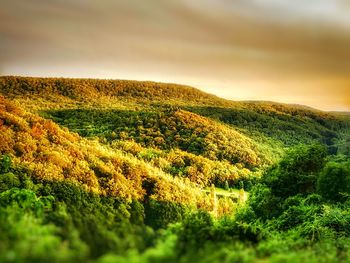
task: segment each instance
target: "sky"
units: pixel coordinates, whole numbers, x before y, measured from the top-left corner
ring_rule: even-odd
[[[324,110],[350,111],[350,0],[94,0],[0,0],[0,75],[50,76],[55,77],[79,77],[146,80],[186,84],[228,99],[241,100],[263,100],[302,104]]]

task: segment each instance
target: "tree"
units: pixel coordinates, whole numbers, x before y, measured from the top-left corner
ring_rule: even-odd
[[[308,194],[315,193],[316,189],[317,176],[324,166],[327,154],[325,146],[318,145],[304,146],[300,146],[295,148],[288,152],[281,162],[268,170],[265,174],[264,181],[270,187],[273,194],[279,197],[287,198],[287,197],[299,194],[307,195]]]
[[[350,162],[337,163],[335,162],[329,162],[321,172],[317,182],[317,192],[320,194],[326,199],[333,201],[340,201],[344,198],[343,194],[350,193]]]
[[[225,190],[229,190],[230,186],[229,188],[229,184],[227,180],[225,180],[224,187]]]
[[[6,155],[3,155],[0,161],[0,171],[1,173],[5,173],[9,172],[9,170],[12,164],[12,160],[11,160],[10,156],[5,154]]]

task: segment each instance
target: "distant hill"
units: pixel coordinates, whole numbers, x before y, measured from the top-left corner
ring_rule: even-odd
[[[339,115],[350,116],[350,112],[344,111],[331,111],[330,113],[337,115]]]
[[[75,100],[80,100],[84,101],[91,100],[99,100],[103,97],[133,99],[140,99],[148,101],[162,101],[165,99],[170,102],[172,101],[190,103],[188,102],[213,104],[218,103],[220,104],[225,103],[225,100],[213,95],[205,93],[195,88],[183,85],[172,84],[147,81],[113,80],[83,79],[51,78],[43,78],[21,77],[5,76],[0,78],[1,94],[14,98],[23,96],[47,98],[48,99],[54,96],[64,97]]]

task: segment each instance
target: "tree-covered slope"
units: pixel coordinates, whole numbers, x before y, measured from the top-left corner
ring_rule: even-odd
[[[190,107],[189,110],[197,113],[223,122],[238,128],[246,133],[256,137],[260,135],[270,138],[281,143],[285,146],[291,146],[300,143],[311,143],[317,141],[332,146],[339,137],[339,133],[344,132],[349,130],[349,119],[343,116],[338,116],[334,114],[299,107],[270,103],[245,103],[243,107],[236,108],[218,107]]]
[[[155,200],[164,201],[169,201],[197,206],[201,206],[202,201],[205,206],[205,197],[201,191],[189,181],[185,181],[180,178],[174,178],[161,170],[119,150],[111,148],[96,141],[88,141],[75,134],[61,128],[50,120],[46,120],[34,114],[27,112],[1,96],[0,98],[0,135],[1,139],[0,154],[12,156],[14,162],[23,166],[37,178],[41,180],[58,181],[68,180],[82,185],[86,190],[104,195],[133,199],[142,200],[151,195]]]
[[[350,191],[350,118],[347,114],[328,113],[296,105],[288,105],[270,102],[235,102],[222,99],[187,86],[138,81],[50,78],[0,77],[0,262],[7,262],[208,262],[348,262],[350,257],[349,201]]]
[[[213,161],[228,162],[237,167],[243,167],[256,171],[278,160],[286,148],[299,144],[325,143],[331,152],[348,152],[346,145],[349,139],[350,120],[347,116],[319,111],[302,106],[265,102],[236,102],[225,100],[190,87],[172,84],[119,80],[7,77],[0,77],[0,93],[23,106],[29,111],[50,119],[84,137],[97,137],[103,143],[107,145],[117,141],[134,141],[144,147],[163,151],[178,150],[200,156]],[[207,177],[213,177],[208,172]]]
[[[111,109],[161,112],[165,109],[173,108],[182,109],[228,124],[236,129],[239,129],[247,135],[271,148],[278,148],[287,147],[300,143],[311,143],[317,141],[332,146],[339,138],[339,133],[349,129],[349,119],[347,115],[328,113],[297,105],[290,105],[268,102],[237,102],[225,100],[190,87],[173,84],[139,81],[116,80],[74,79],[51,78],[6,77],[0,77],[0,94],[17,100],[29,109],[40,110],[89,107]]]
[[[179,149],[214,160],[226,160],[233,164],[240,163],[248,167],[255,167],[262,164],[264,157],[259,158],[258,153],[257,146],[251,139],[230,127],[190,112],[182,110],[167,110],[163,111],[162,109],[145,111],[102,110],[94,109],[72,109],[68,110],[55,110],[42,112],[47,116],[53,118],[53,120],[84,136],[92,137],[97,136],[105,138],[109,141],[134,139],[133,140],[145,147],[150,147],[164,150]]]
[[[49,99],[55,96],[60,97],[66,97],[70,99],[83,101],[100,100],[102,97],[130,99],[141,99],[150,102],[155,102],[159,101],[164,102],[164,100],[178,102],[189,103],[204,103],[208,104],[223,103],[224,100],[212,95],[200,91],[192,87],[182,85],[162,83],[147,81],[115,80],[81,79],[49,78],[14,77],[10,76],[0,77],[1,94],[12,97],[39,97]]]

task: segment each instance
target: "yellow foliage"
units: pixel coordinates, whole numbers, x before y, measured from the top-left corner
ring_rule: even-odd
[[[144,199],[147,193],[144,187],[145,183],[150,182],[154,185],[149,197],[161,201],[170,201],[206,209],[210,208],[210,201],[207,196],[194,182],[201,184],[212,168],[211,163],[206,158],[182,152],[173,152],[163,155],[155,151],[156,157],[146,162],[139,156],[149,153],[147,149],[132,141],[126,141],[109,146],[103,145],[97,140],[88,140],[61,128],[51,120],[46,120],[33,113],[26,112],[6,99],[0,97],[0,153],[12,155],[14,162],[23,164],[37,178],[41,180],[67,180],[82,185],[86,190],[96,193],[130,199]],[[166,169],[174,163],[178,165],[183,165],[184,161],[191,162],[191,166],[187,167],[188,178],[174,177],[166,173]],[[157,140],[161,143],[162,137]],[[224,212],[228,209],[221,208]]]

